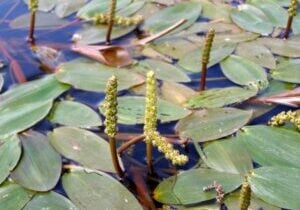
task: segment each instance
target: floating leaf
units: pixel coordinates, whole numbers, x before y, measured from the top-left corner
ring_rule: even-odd
[[[221,20],[225,22],[231,22],[230,15],[230,13],[232,9],[232,7],[226,4],[223,4],[219,3],[215,4],[210,1],[206,0],[196,0],[202,5],[203,11],[203,12],[202,16],[209,19],[217,20]]]
[[[232,19],[234,23],[235,23],[242,28],[248,31],[261,34],[266,36],[273,32],[273,27],[267,16],[265,15],[263,11],[256,7],[248,4],[241,4],[243,5],[239,5],[237,9],[232,11],[231,16]]]
[[[251,189],[256,196],[262,199],[267,202],[279,207],[287,209],[298,209],[300,205],[299,195],[300,193],[300,169],[285,167],[260,167],[262,168],[255,169],[249,178],[250,186],[251,184]]]
[[[240,175],[221,172],[216,171],[211,169],[192,169],[181,173],[177,176],[173,176],[166,179],[160,183],[157,187],[154,192],[154,198],[158,201],[162,203],[169,204],[184,204],[182,205],[194,204],[209,200],[215,198],[215,191],[205,192],[203,190],[203,188],[211,184],[215,181],[223,187],[225,194],[232,191],[239,187],[242,181],[242,177]]]
[[[296,34],[294,35],[299,34],[300,34],[300,19],[299,15],[297,16],[295,16],[292,24],[292,28],[293,34]]]
[[[35,28],[40,30],[44,30],[55,29],[58,27],[60,27],[68,24],[69,22],[65,20],[58,18],[55,14],[51,13],[47,13],[37,12],[36,16],[37,18],[36,19]],[[30,22],[30,13],[26,13],[26,14],[19,16],[10,22],[9,24],[12,29],[25,29],[29,28]]]
[[[196,94],[196,91],[184,85],[172,82],[164,81],[160,89],[162,99],[166,100],[170,102],[178,105],[182,105],[186,100]]]
[[[52,145],[59,153],[68,158],[74,160],[80,164],[88,168],[97,169],[110,172],[115,172],[114,168],[112,164],[111,156],[110,152],[109,145],[106,141],[97,135],[89,131],[77,128],[67,127],[62,127],[54,129],[49,135],[49,138]]]
[[[248,126],[242,129],[244,130],[238,133],[238,139],[243,141],[249,150],[254,161],[264,166],[287,166],[300,168],[300,140],[300,133],[295,131],[290,130],[283,128],[271,127],[260,125],[255,126]]]
[[[121,124],[142,124],[144,121],[145,99],[146,101],[145,97],[133,96],[125,96],[123,97],[119,97],[118,100],[118,122]],[[159,99],[158,102],[158,119],[163,123],[177,120],[182,118],[190,114],[190,111],[184,109],[184,108],[161,99]],[[103,102],[102,102],[99,107],[100,110],[103,115],[104,111]]]
[[[276,80],[293,83],[295,83],[299,84],[300,82],[300,70],[299,72],[300,66],[300,59],[296,59],[294,60],[290,60],[284,61],[279,63],[276,68],[271,71],[271,77]]]
[[[228,56],[232,54],[235,49],[236,45],[233,43],[223,43],[221,44],[213,44],[213,46],[210,53],[210,63],[209,61],[208,67],[210,67],[218,63],[224,59]],[[178,65],[189,71],[196,72],[200,72],[201,70],[201,63],[202,51],[202,47],[201,50],[198,49],[194,51],[188,53],[183,57],[179,59]]]
[[[219,210],[220,208],[219,204],[203,204],[201,205],[195,205],[187,206],[189,205],[185,206],[176,206],[176,209],[181,210]]]
[[[211,89],[204,91],[201,92],[189,98],[185,104],[185,106],[189,107],[190,108],[217,108],[236,103],[239,103],[248,99],[256,95],[257,91],[253,89],[246,89],[238,87],[228,87],[226,88],[219,88]]]
[[[177,124],[175,129],[179,133],[181,137],[185,138],[189,138],[196,142],[201,142],[218,139],[232,134],[237,131],[249,121],[252,115],[252,111],[246,111],[233,108],[216,108],[214,109],[210,109],[197,111],[187,117],[180,120]]]
[[[30,201],[32,198],[35,192],[29,191],[25,189],[19,185],[12,183],[7,182],[7,183],[1,185],[0,190],[0,209],[3,210],[22,210],[26,203]]]
[[[133,68],[133,71],[146,75],[148,71],[154,71],[156,75],[157,79],[169,81],[182,82],[189,82],[191,81],[189,77],[179,68],[173,65],[162,61],[151,59],[147,59],[139,62],[139,64]]]
[[[102,121],[96,112],[89,107],[85,105],[78,102],[70,101],[61,101],[63,102],[58,102],[55,104],[53,109],[49,117],[48,117],[51,122],[69,126],[80,127],[88,128],[89,127],[100,126],[102,125]]]
[[[205,164],[209,167],[218,171],[230,173],[243,175],[249,172],[253,167],[251,158],[249,153],[242,142],[238,141],[234,138],[229,138],[229,139],[217,141],[210,143],[204,147],[203,151],[205,155]]]
[[[263,45],[261,45],[254,41],[255,42],[249,42],[239,43],[239,44],[236,49],[236,54],[264,67],[271,69],[276,67],[276,62],[275,58],[268,48],[267,48]]]
[[[193,24],[196,21],[200,14],[201,10],[201,5],[198,4],[194,2],[184,2],[176,4],[175,6],[171,6],[161,10],[145,20],[144,24],[142,26],[142,30],[149,31],[152,33],[155,33],[163,30],[173,25],[184,18],[188,21],[180,27],[175,30],[177,32],[186,28]]]
[[[84,0],[65,0],[63,1],[58,1],[55,10],[55,12],[58,17],[63,18],[68,16],[75,12],[79,9],[83,7],[84,6],[86,1]]]
[[[55,192],[51,191],[51,192],[44,193],[40,193],[36,194],[33,198],[23,209],[24,210],[39,210],[43,209],[52,210],[78,210],[78,208],[69,200],[63,196]]]
[[[4,84],[4,79],[2,74],[0,74],[0,91],[1,91]],[[0,68],[1,70],[1,66]]]
[[[136,210],[143,210],[139,203],[133,195],[120,183],[111,177],[103,173],[97,172],[74,171],[74,172],[64,174],[62,180],[64,189],[69,197],[75,204],[78,208],[83,209],[99,209],[100,206],[101,209]]]
[[[249,209],[258,210],[258,209],[269,210],[280,210],[280,208],[274,206],[267,203],[253,195],[252,194],[251,199]],[[225,203],[227,208],[231,210],[240,210],[239,206],[240,202],[240,191],[238,192],[232,193],[228,196],[225,199]]]
[[[54,8],[57,2],[59,2],[59,0],[39,0],[38,4],[38,8],[39,10],[44,12],[48,12]],[[25,3],[28,4],[28,2],[31,0],[24,0]]]
[[[141,76],[131,72],[127,69],[120,69],[111,67],[88,60],[78,59],[79,60],[74,60],[67,63],[62,64],[59,68],[59,70],[56,75],[57,79],[62,82],[73,85],[75,88],[90,91],[100,92],[104,92],[106,87],[106,83],[111,76],[114,75],[118,78],[118,90],[124,90],[137,85],[144,83],[144,78]]]
[[[47,191],[51,189],[55,186],[59,179],[62,165],[61,158],[57,152],[53,149],[49,143],[47,138],[42,134],[34,131],[30,131],[19,136],[21,140],[23,148],[23,153],[20,162],[11,174],[12,179],[17,183],[28,189],[38,191]]]
[[[0,184],[7,178],[11,170],[13,170],[17,164],[21,156],[21,149],[19,140],[16,135],[14,135],[10,137],[2,140],[0,140]]]
[[[276,3],[272,0],[266,0],[262,1],[258,0],[247,0],[247,3],[253,5],[262,10],[267,17],[269,21],[273,26],[278,27],[286,27],[286,25],[288,18],[288,12],[278,4]]]
[[[221,62],[221,67],[222,71],[228,79],[237,84],[247,86],[253,88],[253,87],[257,89],[264,89],[268,86],[268,82],[267,75],[264,69],[257,64],[242,57],[241,57],[234,55],[232,55],[228,57],[228,58]]]
[[[300,57],[300,46],[298,41],[296,40],[286,40],[275,38],[259,38],[258,40],[260,44],[264,45],[267,47],[275,54],[283,56],[297,58],[295,57]]]

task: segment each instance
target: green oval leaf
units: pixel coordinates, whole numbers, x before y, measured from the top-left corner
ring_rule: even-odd
[[[198,4],[194,2],[182,2],[166,8],[161,10],[158,12],[154,13],[151,17],[147,18],[142,26],[142,30],[149,31],[152,33],[155,33],[163,30],[173,25],[177,22],[183,19],[187,20],[188,21],[174,31],[178,32],[186,28],[193,24],[196,21],[200,14],[201,10],[201,5]]]
[[[118,90],[124,90],[137,85],[144,83],[144,78],[137,74],[131,72],[127,69],[120,69],[106,66],[102,64],[88,60],[82,59],[78,59],[63,64],[58,68],[60,69],[56,74],[57,79],[62,82],[73,85],[75,88],[88,91],[104,92],[106,88],[106,84],[109,78],[114,74],[118,79]]]
[[[296,59],[294,60],[290,60],[284,61],[279,63],[276,68],[271,71],[271,77],[276,80],[293,83],[300,84],[300,73],[299,68],[300,70],[300,59]]]
[[[174,65],[162,61],[151,59],[148,59],[140,61],[138,65],[134,66],[133,71],[146,75],[148,71],[154,71],[157,78],[157,79],[169,81],[182,82],[189,82],[191,81],[189,77],[179,68]]]
[[[118,123],[123,124],[143,124],[144,122],[145,99],[145,97],[133,96],[118,97]],[[163,123],[177,120],[182,118],[190,114],[190,111],[186,110],[182,107],[161,99],[158,99],[158,119]],[[102,114],[104,113],[103,101],[99,107]]]
[[[271,23],[265,13],[256,7],[248,4],[241,4],[243,5],[239,5],[237,9],[233,10],[231,14],[231,17],[234,23],[235,23],[240,27],[248,31],[261,34],[266,36],[273,32],[273,27]]]
[[[83,166],[94,169],[97,169],[110,172],[115,172],[112,162],[109,145],[106,141],[97,135],[89,131],[77,128],[67,127],[61,127],[53,130],[49,135],[50,142],[53,147],[61,154],[67,158],[74,160]]]
[[[210,54],[210,63],[209,61],[208,67],[210,67],[220,62],[228,56],[232,54],[235,49],[236,45],[237,44],[224,42],[220,44],[213,44]],[[201,72],[201,64],[202,50],[203,48],[199,49],[190,52],[184,55],[184,57],[180,58],[178,64],[180,66],[189,71],[196,72]]]
[[[202,5],[203,11],[203,12],[202,16],[209,19],[217,20],[221,20],[225,22],[231,22],[230,13],[232,9],[232,7],[226,4],[223,4],[219,2],[218,3],[214,3],[209,0],[196,0]]]
[[[61,173],[61,169],[62,165],[61,158],[57,152],[52,148],[48,141],[47,137],[40,133],[34,131],[30,131],[19,136],[21,140],[23,148],[23,153],[20,162],[11,174],[12,179],[19,184],[24,187],[31,190],[40,191],[47,191],[51,189],[55,186],[59,179]]]
[[[69,126],[88,128],[89,127],[100,126],[102,125],[102,121],[99,116],[94,110],[87,106],[78,102],[70,101],[61,101],[63,102],[59,102],[55,103],[54,107],[49,117],[48,117],[51,122]]]
[[[139,203],[133,195],[121,184],[117,181],[111,177],[103,173],[97,172],[74,171],[74,172],[64,174],[62,180],[64,189],[69,197],[75,204],[78,208],[83,209],[99,209],[99,206],[101,209],[136,210],[143,210]]]
[[[85,5],[86,1],[84,0],[66,0],[62,1],[57,1],[57,6],[56,4],[55,12],[58,17],[63,18],[68,16],[72,14]]]
[[[261,125],[255,126],[249,126],[245,127],[242,131],[238,133],[238,139],[243,141],[247,147],[254,161],[264,166],[287,166],[300,168],[300,140],[300,133],[295,131],[290,130],[283,128],[270,127]]]
[[[300,169],[284,167],[260,167],[262,168],[255,169],[251,175],[249,176],[249,180],[252,192],[258,197],[267,202],[276,206],[287,209],[298,209],[300,205],[299,195],[300,193]]]
[[[33,198],[23,209],[24,210],[39,210],[43,209],[52,210],[78,210],[78,208],[69,200],[63,196],[55,192],[51,191],[51,192],[44,193],[40,193],[36,194]]]
[[[158,201],[162,203],[169,204],[184,204],[182,205],[194,204],[209,200],[215,198],[215,191],[204,192],[203,188],[211,184],[215,181],[223,187],[225,194],[232,191],[239,187],[242,182],[242,178],[240,175],[221,172],[216,171],[211,169],[192,169],[181,173],[177,176],[173,176],[166,179],[159,184],[156,188],[154,192],[154,198]]]
[[[7,182],[7,183],[1,185],[0,190],[0,209],[3,210],[22,210],[26,203],[30,201],[34,195],[34,192],[27,190],[19,185],[17,184]]]
[[[230,173],[243,175],[247,173],[252,169],[253,169],[252,162],[251,158],[249,153],[242,142],[238,141],[234,138],[229,138],[229,139],[217,141],[210,143],[204,147],[203,151],[205,155],[205,164],[209,167],[218,171]]]
[[[214,109],[210,109],[197,111],[190,115],[180,120],[177,124],[175,128],[177,132],[179,132],[180,136],[184,138],[189,138],[196,142],[201,142],[218,139],[229,135],[234,133],[246,124],[250,120],[252,115],[252,111],[246,111],[233,108],[216,108]]]
[[[21,148],[19,140],[17,136],[15,135],[12,136],[2,140],[0,140],[0,184],[7,178],[11,170],[13,170],[17,164],[21,156]]]
[[[268,85],[267,73],[266,73],[264,69],[257,64],[250,61],[241,57],[234,55],[232,55],[228,57],[228,58],[221,62],[221,67],[222,71],[228,79],[237,84],[246,86],[252,88],[259,89],[265,89]]]
[[[248,99],[256,95],[257,91],[253,89],[246,89],[238,87],[229,87],[225,88],[220,88],[210,89],[205,91],[201,91],[201,92],[189,98],[185,104],[185,106],[189,107],[190,108],[217,108],[236,103],[239,103]]]

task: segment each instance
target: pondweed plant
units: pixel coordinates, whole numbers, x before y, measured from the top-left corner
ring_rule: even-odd
[[[202,53],[202,60],[201,64],[202,64],[201,78],[200,85],[200,89],[198,90],[202,91],[205,90],[206,83],[207,71],[207,66],[210,60],[210,53],[212,46],[215,34],[215,30],[213,29],[209,29],[209,30],[206,37],[203,50]]]
[[[139,15],[134,16],[130,17],[126,17],[115,15],[114,19],[114,23],[115,25],[124,26],[129,26],[136,25],[140,24],[143,20],[143,16]],[[108,24],[110,19],[109,14],[98,14],[93,17],[93,21],[96,25],[103,24]]]
[[[285,39],[288,39],[289,35],[289,34],[291,30],[292,25],[294,16],[298,15],[297,14],[298,4],[298,0],[291,0],[288,10],[288,14],[289,14],[288,20],[285,31],[284,36]]]
[[[123,172],[120,166],[119,160],[117,154],[116,141],[115,137],[117,134],[117,123],[118,119],[117,114],[118,113],[117,106],[118,106],[117,99],[117,92],[118,82],[116,77],[114,76],[113,76],[108,80],[106,90],[105,105],[105,132],[107,135],[109,139],[110,149],[112,157],[113,164],[116,171],[119,176],[119,177],[123,177]]]
[[[239,209],[242,210],[248,210],[249,207],[251,202],[251,188],[249,183],[246,177],[245,180],[242,185],[240,193],[239,202]]]
[[[160,152],[164,153],[166,159],[168,159],[175,165],[183,165],[188,162],[188,157],[179,153],[179,151],[174,149],[173,145],[167,142],[165,138],[161,136],[157,130],[157,114],[158,110],[157,103],[157,88],[155,75],[153,71],[150,71],[147,73],[146,90],[145,115],[144,120],[144,132],[147,149],[146,148],[147,164],[149,173],[152,173],[152,145],[157,147]]]
[[[32,44],[34,44],[35,40],[34,34],[35,28],[36,10],[37,12],[38,6],[38,0],[29,0],[28,9],[29,9],[31,14],[30,15],[30,22],[28,38],[28,42]]]

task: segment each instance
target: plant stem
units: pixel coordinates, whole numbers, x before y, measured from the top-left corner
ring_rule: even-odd
[[[111,154],[114,167],[118,175],[118,176],[122,178],[124,175],[124,174],[120,166],[118,156],[117,157],[116,141],[114,137],[109,137],[109,141]]]
[[[284,38],[287,39],[288,39],[292,24],[293,20],[293,16],[289,16],[287,24],[285,31]]]
[[[35,42],[34,34],[35,26],[36,12],[34,11],[31,12],[30,20],[30,24],[29,28],[30,26],[29,30],[28,41],[30,44],[34,44]]]
[[[153,170],[152,159],[153,147],[152,142],[147,142],[146,145],[146,150],[147,166],[148,172],[149,174],[153,174]]]
[[[131,146],[144,139],[145,137],[146,136],[142,134],[142,135],[137,136],[128,141],[120,146],[117,151],[119,155],[120,154],[122,153],[126,150]]]
[[[108,28],[106,36],[106,44],[109,45],[111,44],[111,36],[114,23],[115,13],[117,0],[110,0],[110,8],[109,13]]]
[[[202,69],[201,74],[200,87],[199,91],[204,91],[205,89],[206,84],[207,72],[207,63],[202,63]]]

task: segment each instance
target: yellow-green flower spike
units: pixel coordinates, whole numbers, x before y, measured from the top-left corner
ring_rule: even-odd
[[[289,15],[290,17],[295,16],[297,15],[298,1],[299,0],[291,0],[288,10]]]
[[[116,136],[117,132],[117,104],[118,106],[117,99],[117,88],[118,84],[117,79],[115,76],[112,76],[108,81],[107,83],[105,101],[105,105],[104,103],[105,109],[105,123],[104,121],[105,127],[105,132],[109,137],[113,138]]]
[[[146,141],[151,141],[148,134],[156,130],[157,122],[157,99],[156,80],[155,75],[153,71],[151,71],[147,73],[146,90],[146,101],[145,108],[144,127],[144,132],[146,136]]]
[[[116,25],[127,26],[136,25],[140,24],[143,20],[143,18],[141,15],[137,15],[132,17],[126,17],[118,16],[116,15],[114,19],[114,24]],[[104,24],[108,24],[109,20],[109,15],[107,14],[101,14],[103,13],[95,15],[92,19],[95,25]]]
[[[116,11],[116,8],[117,0],[110,0],[109,12],[108,15],[109,13],[108,18],[108,24],[110,24],[114,22],[115,15]]]
[[[215,34],[215,30],[213,29],[209,29],[208,33],[207,34],[204,46],[202,53],[202,64],[208,64],[210,59],[210,53],[211,49]]]
[[[38,7],[38,0],[29,0],[29,2],[28,7],[30,11],[35,12],[37,11]]]
[[[300,114],[299,114],[295,111],[291,111],[285,112],[283,111],[277,115],[273,116],[268,123],[269,125],[274,126],[279,126],[283,125],[288,122],[292,123],[293,124],[300,130]]]
[[[248,210],[249,205],[250,207],[251,197],[251,192],[250,183],[249,185],[248,181],[245,181],[242,185],[242,187],[240,193],[239,209],[242,210]]]

